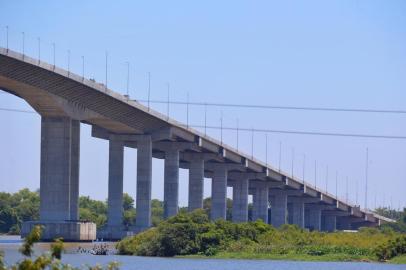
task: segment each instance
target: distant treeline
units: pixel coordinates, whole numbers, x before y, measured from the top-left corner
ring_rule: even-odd
[[[39,220],[39,190],[35,191],[31,191],[28,189],[23,189],[15,193],[0,192],[0,233],[19,234],[22,222],[34,220]],[[79,201],[79,212],[80,220],[85,220],[95,222],[98,228],[102,228],[107,223],[107,201],[94,200],[87,196],[80,196]],[[123,195],[123,213],[122,224],[127,228],[135,224],[136,216],[136,210],[134,204],[134,199],[125,192]],[[163,219],[163,202],[154,198],[151,203],[152,207],[152,225],[157,226]],[[210,197],[204,200],[204,208],[207,213],[210,213],[211,203]],[[227,219],[231,219],[231,212],[232,200],[228,199],[227,204]],[[187,212],[187,207],[181,207],[179,212]],[[252,204],[250,205],[249,217],[251,215]]]
[[[22,222],[34,220],[39,220],[39,191],[31,191],[27,189],[23,189],[18,192],[12,193],[0,192],[0,233],[19,234]],[[99,229],[107,223],[107,201],[94,200],[87,196],[80,196],[79,201],[79,215],[81,220],[86,220],[94,222]],[[375,211],[381,215],[398,220],[399,222],[388,225],[397,231],[406,233],[406,210],[402,211],[398,211],[386,208],[379,208]],[[134,199],[125,192],[123,195],[123,213],[122,224],[127,228],[135,224],[136,216],[136,210],[134,204]],[[154,198],[152,201],[152,222],[153,226],[157,226],[163,220],[163,202]],[[226,215],[228,220],[232,220],[232,200],[227,198],[227,210]],[[203,208],[206,214],[210,214],[211,202],[211,198],[205,198],[203,204]],[[252,212],[252,204],[249,204],[248,218],[251,220]],[[178,211],[181,213],[187,213],[187,208],[183,207]]]

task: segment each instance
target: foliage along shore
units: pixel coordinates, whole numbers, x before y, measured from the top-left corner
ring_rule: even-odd
[[[125,238],[116,245],[120,254],[144,256],[158,256],[167,257],[178,256],[245,259],[276,259],[318,261],[386,261],[406,254],[406,234],[396,232],[388,226],[382,229],[370,228],[361,228],[359,232],[341,232],[327,233],[314,231],[310,232],[293,225],[285,225],[278,229],[259,221],[236,224],[228,221],[221,220],[214,222],[210,222],[204,210],[197,210],[191,213],[182,213],[162,222],[157,226],[135,236]]]

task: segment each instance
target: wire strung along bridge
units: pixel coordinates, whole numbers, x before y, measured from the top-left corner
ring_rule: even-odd
[[[130,233],[136,233],[151,227],[151,202],[152,158],[164,159],[164,213],[165,219],[178,213],[179,168],[189,169],[188,211],[203,207],[203,178],[212,178],[211,193],[212,202],[210,219],[226,219],[226,205],[227,187],[233,188],[232,218],[234,222],[246,222],[248,218],[248,196],[253,194],[253,220],[261,219],[277,227],[287,223],[314,230],[333,231],[337,229],[356,229],[361,226],[373,226],[393,221],[349,204],[300,180],[294,178],[258,160],[178,122],[143,105],[111,90],[105,86],[44,62],[4,48],[0,48],[0,88],[27,101],[41,116],[40,220],[23,223],[22,236],[26,235],[35,224],[41,224],[45,226],[43,240],[59,237],[72,241],[96,239],[96,229],[94,223],[80,221],[78,212],[80,147],[80,123],[91,125],[93,137],[109,141],[108,214],[107,226],[97,234],[103,238],[119,239]],[[129,233],[122,228],[123,161],[124,147],[137,148],[136,224]]]

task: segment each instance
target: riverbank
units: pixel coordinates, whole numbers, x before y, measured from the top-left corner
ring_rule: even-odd
[[[285,254],[281,255],[275,254],[267,254],[245,253],[221,252],[213,256],[197,255],[176,256],[177,258],[194,259],[214,259],[225,260],[229,259],[236,260],[264,260],[281,261],[304,262],[337,262],[372,263],[378,263],[376,257],[372,256],[361,256],[345,254],[331,254],[316,256],[309,255],[303,254]],[[406,264],[406,255],[401,255],[384,262],[378,262],[384,264]]]
[[[304,254],[264,254],[241,252],[238,253],[234,252],[220,252],[217,254],[208,258],[213,259],[230,259],[253,260],[268,260],[291,261],[316,262],[377,262],[376,258],[372,256],[364,256],[344,254],[343,253],[335,254],[330,254],[315,256]],[[203,259],[209,257],[202,255],[187,255],[185,256],[177,256],[180,258],[198,258]]]
[[[406,234],[397,233],[390,229],[363,228],[356,232],[339,232],[329,233],[305,230],[292,225],[285,225],[277,229],[260,221],[237,224],[222,220],[211,222],[203,211],[196,211],[188,214],[180,214],[165,221],[157,226],[135,236],[126,238],[117,244],[117,248],[120,254],[130,255],[163,257],[184,256],[188,258],[254,259],[290,260],[303,261],[354,261],[358,262],[387,261],[406,253]],[[393,262],[403,262],[403,258],[399,258]]]

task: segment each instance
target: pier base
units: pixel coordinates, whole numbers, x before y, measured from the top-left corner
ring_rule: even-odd
[[[61,221],[31,221],[27,222],[24,222],[22,226],[21,235],[22,238],[26,237],[36,225],[43,225],[41,240],[46,241],[52,241],[57,238],[63,238],[63,241],[67,242],[86,241],[91,241],[96,239],[96,224],[91,222]]]

